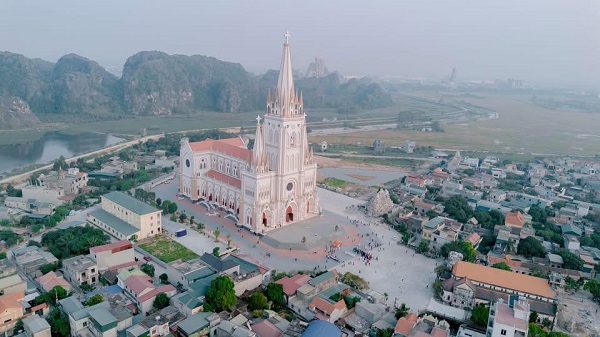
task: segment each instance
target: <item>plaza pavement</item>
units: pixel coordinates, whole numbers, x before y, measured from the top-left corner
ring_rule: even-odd
[[[385,224],[356,210],[355,206],[365,202],[323,189],[318,190],[324,215],[342,224],[341,228],[347,236],[343,238],[343,245],[335,254],[343,262],[325,261],[325,248],[321,246],[304,250],[278,249],[266,244],[253,234],[244,229],[240,229],[230,220],[221,217],[208,215],[204,206],[191,203],[188,199],[177,200],[177,178],[167,184],[161,184],[153,189],[158,197],[177,202],[180,210],[185,211],[188,217],[194,214],[196,221],[202,221],[206,226],[205,231],[211,232],[218,228],[221,232],[221,238],[225,238],[228,233],[231,237],[232,245],[239,246],[239,253],[247,256],[256,262],[278,271],[311,270],[318,266],[320,270],[335,268],[342,273],[348,271],[360,275],[368,281],[375,297],[381,297],[384,293],[388,294],[388,305],[405,303],[414,310],[424,310],[432,295],[431,285],[435,279],[434,269],[437,262],[416,253],[397,243],[401,235]],[[189,235],[174,239],[200,255],[204,252],[211,252],[215,244],[211,239],[187,227]],[[353,247],[365,247],[368,241],[382,246],[371,250],[374,258],[367,266],[359,258],[351,255]],[[182,224],[167,224],[164,228],[174,230]],[[356,225],[353,220],[365,223]]]

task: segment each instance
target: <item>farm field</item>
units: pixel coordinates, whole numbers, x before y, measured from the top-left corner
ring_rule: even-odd
[[[417,141],[418,145],[447,149],[536,154],[567,154],[587,156],[600,154],[600,132],[597,127],[600,123],[600,113],[596,114],[561,110],[549,110],[532,104],[528,95],[489,95],[482,98],[464,98],[464,101],[494,110],[499,113],[499,118],[494,120],[484,120],[454,124],[443,125],[445,132],[434,133],[393,129],[363,132],[359,131],[333,135],[320,135],[309,138],[314,142],[326,141],[330,143],[355,144],[372,144],[374,139],[383,139],[387,146],[400,146],[408,139]]]

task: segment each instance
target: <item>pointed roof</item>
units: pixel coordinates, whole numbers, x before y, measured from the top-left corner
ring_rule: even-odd
[[[261,130],[260,117],[259,115],[256,120],[257,120],[256,133],[253,151],[253,160],[255,165],[260,165],[263,155],[264,143]]]
[[[287,31],[285,35],[286,41],[284,44],[279,76],[277,86],[277,93],[279,96],[279,100],[281,105],[284,109],[289,108],[289,105],[292,101],[292,96],[294,95],[294,91],[293,74],[291,62],[291,57],[289,41],[289,34]],[[282,111],[282,115],[288,114],[288,111]]]

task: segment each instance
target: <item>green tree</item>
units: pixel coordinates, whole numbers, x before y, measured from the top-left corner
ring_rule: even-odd
[[[159,278],[162,284],[169,284],[168,277],[169,276],[165,273],[161,273],[163,274],[159,275]]]
[[[231,280],[228,275],[219,276],[219,277],[212,281],[208,289],[205,297],[206,301],[212,308],[216,312],[220,312],[224,310],[228,310],[235,305],[236,301],[237,301],[234,288],[234,284]]]
[[[144,263],[143,265],[142,263],[141,269],[143,272],[152,277],[154,277],[155,272],[155,268],[154,265],[148,263]]]
[[[529,322],[532,323],[538,322],[537,321],[537,320],[539,316],[537,312],[535,311],[531,311],[529,318]]]
[[[546,251],[539,240],[532,236],[527,237],[527,238],[520,240],[517,249],[518,254],[522,255],[528,258],[535,257],[545,257]]]
[[[387,329],[377,329],[376,332],[376,337],[392,337],[394,333],[394,329],[390,328],[385,328]]]
[[[462,223],[466,223],[473,215],[473,210],[468,204],[467,199],[462,196],[456,195],[457,196],[452,196],[444,202],[444,211],[452,218]]]
[[[220,255],[220,247],[214,247],[212,251],[212,254],[217,257],[221,256]]]
[[[443,287],[440,281],[439,280],[435,280],[432,286],[433,294],[434,292],[434,297],[439,300],[442,298],[443,294]]]
[[[7,255],[6,252],[0,252],[0,260],[1,260],[5,259]]]
[[[231,246],[231,235],[229,234],[226,235],[227,244],[227,248],[230,248]]]
[[[285,305],[285,299],[283,291],[283,286],[280,284],[273,283],[269,283],[265,289],[264,293],[269,300],[272,301],[274,309],[277,310],[281,308]]]
[[[401,308],[397,308],[395,314],[395,318],[398,319],[402,317],[404,317],[409,314],[410,308],[404,303],[402,303],[400,307]]]
[[[56,264],[52,263],[48,263],[43,265],[42,264],[39,269],[42,274],[44,275],[52,271],[54,271],[58,269],[58,267]]]
[[[189,221],[190,225],[193,225],[194,224],[194,220],[195,218],[192,214],[192,217],[191,215]]]
[[[70,335],[70,325],[68,316],[66,314],[56,307],[54,307],[50,312],[48,316],[47,320],[51,328],[51,335],[54,337],[66,337]]]
[[[487,326],[489,314],[489,308],[485,306],[481,305],[477,305],[472,309],[471,314],[471,320],[476,324],[482,326]]]
[[[54,171],[63,170],[68,170],[68,165],[64,156],[60,156],[59,159],[56,159],[53,164],[53,169]]]
[[[13,329],[13,335],[17,335],[18,334],[24,329],[24,325],[21,319],[19,319],[15,324],[14,328]]]
[[[171,214],[175,213],[178,209],[178,207],[176,203],[172,202],[168,205],[168,213]]]
[[[529,325],[529,329],[528,336],[531,337],[547,337],[547,333],[544,331],[542,327],[537,324],[530,322]]]
[[[248,306],[249,310],[260,310],[267,309],[268,307],[268,300],[266,296],[260,292],[258,291],[254,291],[250,297],[248,302]]]
[[[424,214],[430,219],[431,219],[435,218],[440,215],[435,211],[433,210],[429,210]]]
[[[584,285],[583,289],[589,291],[591,294],[594,300],[600,302],[600,282],[594,279],[589,281]]]
[[[185,213],[181,213],[179,216],[179,219],[180,223],[186,222],[184,221],[187,219],[187,215]]]
[[[171,214],[170,219],[169,217],[170,221],[175,222],[177,221],[177,217],[176,214]]]
[[[500,263],[493,264],[492,267],[495,268],[503,270],[509,271],[512,269],[504,262],[498,262]]]
[[[584,261],[576,255],[572,253],[565,249],[561,249],[555,252],[563,258],[563,268],[568,269],[576,270],[580,271],[583,267],[584,265]]]
[[[168,306],[169,306],[170,302],[169,297],[164,293],[159,293],[156,297],[153,303],[153,307],[158,310],[159,310]]]
[[[421,241],[418,247],[419,252],[423,253],[429,251],[429,242],[428,240],[425,240]]]
[[[102,295],[101,294],[97,294],[92,296],[86,301],[85,305],[88,306],[92,306],[97,304],[103,302],[104,299]]]
[[[214,231],[215,241],[218,241],[218,239],[221,233],[219,229],[217,229]]]
[[[204,223],[200,222],[197,225],[198,232],[199,231],[203,231],[205,227]]]

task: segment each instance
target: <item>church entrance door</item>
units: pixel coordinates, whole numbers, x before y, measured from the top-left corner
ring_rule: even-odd
[[[267,225],[267,220],[266,213],[263,212],[263,216],[262,223],[265,228]]]
[[[291,206],[288,206],[287,210],[286,211],[286,222],[290,222],[293,221],[294,215],[293,210]]]

